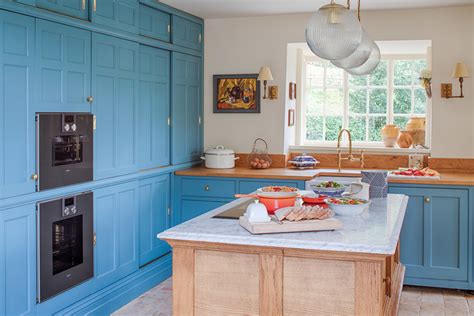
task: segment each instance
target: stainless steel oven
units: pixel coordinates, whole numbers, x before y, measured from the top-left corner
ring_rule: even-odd
[[[86,113],[38,113],[36,117],[37,125],[37,159],[38,187],[40,191],[53,188],[89,181],[93,180],[93,115]]]
[[[93,248],[94,244],[93,223],[93,192],[85,192],[77,195],[39,203],[37,215],[38,243],[38,301],[42,302],[49,298],[93,277]]]

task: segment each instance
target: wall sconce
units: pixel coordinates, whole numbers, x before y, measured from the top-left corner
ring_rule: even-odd
[[[441,97],[444,98],[450,99],[451,98],[464,98],[463,91],[463,84],[464,78],[468,78],[470,75],[466,65],[463,63],[457,63],[455,66],[452,76],[454,78],[458,78],[460,83],[460,95],[458,96],[453,96],[452,93],[452,84],[448,83],[450,84],[445,83],[441,84]]]
[[[261,66],[260,72],[258,78],[259,82],[263,80],[264,86],[264,94],[263,99],[267,99],[267,81],[272,81],[273,79],[273,77],[270,68],[266,66],[262,67]]]

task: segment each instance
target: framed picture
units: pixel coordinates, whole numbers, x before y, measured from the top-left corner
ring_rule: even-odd
[[[295,109],[289,109],[288,112],[288,126],[290,127],[295,126]]]
[[[214,87],[214,96],[213,113],[260,113],[261,109],[260,104],[260,83],[257,79],[259,74],[244,74],[240,75],[213,75]]]

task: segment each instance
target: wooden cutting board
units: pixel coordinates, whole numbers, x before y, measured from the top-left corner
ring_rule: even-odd
[[[264,223],[250,223],[246,216],[240,216],[239,221],[240,225],[253,234],[266,234],[279,233],[302,232],[324,231],[341,229],[343,225],[341,221],[335,218],[331,218],[323,220],[308,220],[296,222],[284,221],[282,225],[272,221]]]

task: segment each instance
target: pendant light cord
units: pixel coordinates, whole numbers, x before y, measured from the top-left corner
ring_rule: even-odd
[[[361,0],[358,0],[358,5],[357,16],[359,21],[361,21]],[[347,9],[350,10],[351,8],[351,0],[347,0]]]

